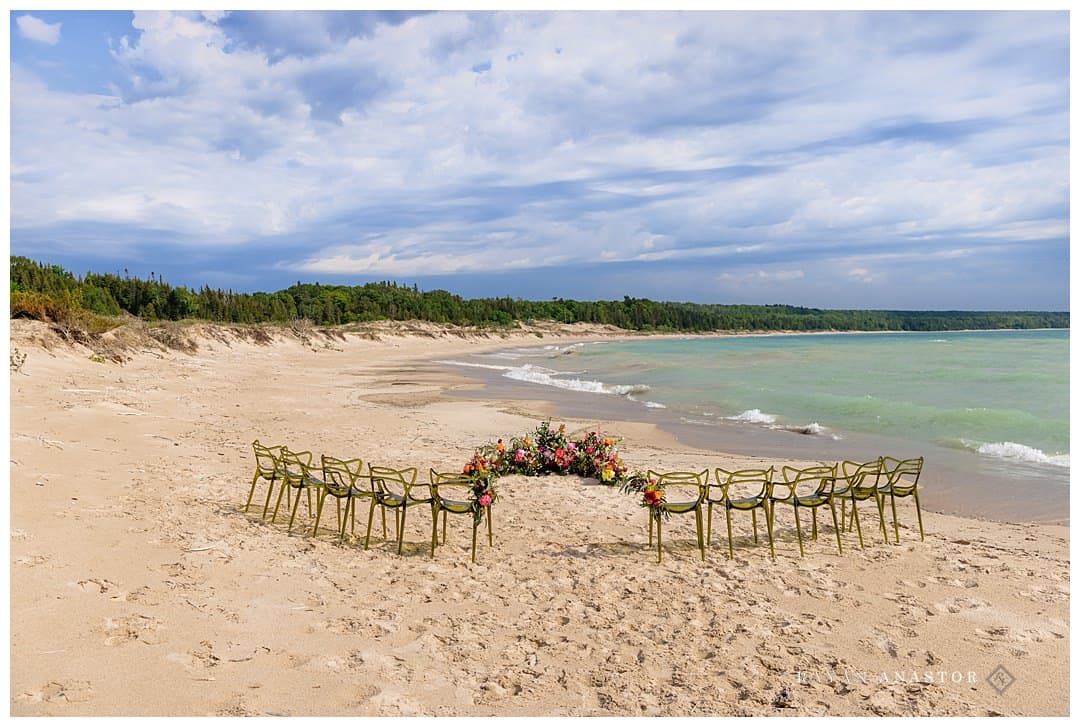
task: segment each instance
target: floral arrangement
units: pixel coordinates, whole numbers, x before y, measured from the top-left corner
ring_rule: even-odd
[[[641,493],[641,506],[650,508],[652,517],[658,518],[662,515],[666,517],[671,516],[662,506],[667,503],[664,491],[655,478],[648,477],[640,473],[635,473],[624,481],[620,487],[621,491],[626,494]]]
[[[494,485],[497,475],[490,460],[489,461],[479,449],[463,469],[463,473],[468,476],[472,483],[471,498],[475,523],[478,525],[482,521],[483,509],[494,503],[497,497]]]
[[[616,440],[596,431],[590,431],[582,438],[574,440],[567,436],[565,424],[553,429],[549,421],[543,421],[533,432],[478,447],[462,471],[475,482],[473,493],[474,511],[479,522],[483,508],[495,501],[494,483],[499,476],[517,474],[532,476],[550,473],[594,478],[606,485],[617,486],[626,494],[642,493],[642,506],[650,507],[658,518],[665,502],[663,490],[656,486],[656,482],[640,472],[631,473],[618,454]]]
[[[466,474],[481,476],[514,474],[537,475],[549,473],[578,475],[595,478],[606,484],[617,485],[627,476],[628,468],[618,455],[616,441],[595,431],[590,432],[581,440],[572,440],[567,436],[565,424],[553,429],[549,421],[544,421],[533,432],[511,438],[507,443],[502,439],[478,448],[464,470]]]

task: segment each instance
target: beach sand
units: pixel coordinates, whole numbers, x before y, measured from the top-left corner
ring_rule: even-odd
[[[12,344],[28,355],[20,373],[11,373],[10,708],[13,715],[1048,715],[1069,714],[1069,528],[997,523],[924,512],[926,542],[920,542],[912,501],[900,501],[900,545],[884,545],[874,519],[862,511],[866,550],[847,532],[840,558],[830,524],[799,558],[791,512],[777,509],[777,559],[750,539],[749,516],[736,517],[735,559],[728,560],[722,514],[705,562],[698,557],[692,516],[666,522],[662,564],[647,543],[646,516],[636,499],[587,479],[556,476],[500,479],[493,548],[481,537],[475,566],[469,562],[469,518],[451,519],[447,545],[429,558],[430,513],[410,509],[403,555],[374,526],[370,550],[354,539],[338,544],[332,508],[317,538],[302,504],[293,533],[260,518],[266,485],[259,483],[251,511],[244,513],[254,465],[252,440],[387,465],[459,470],[477,444],[532,430],[545,414],[542,403],[447,400],[440,393],[471,386],[425,361],[506,345],[592,339],[612,332],[584,327],[536,330],[515,338],[462,336],[425,324],[373,327],[341,337],[277,335],[260,344],[220,329],[201,328],[192,354],[146,345],[122,363],[93,360],[91,350],[61,342],[40,323],[12,321]],[[566,420],[572,433],[597,428],[622,439],[619,451],[630,466],[662,470],[747,466],[761,460],[688,448],[647,424]],[[357,533],[366,525],[366,508],[360,508]]]

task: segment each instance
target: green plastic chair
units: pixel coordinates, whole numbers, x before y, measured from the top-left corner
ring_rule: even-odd
[[[709,488],[709,493],[706,498],[708,505],[707,530],[707,544],[711,545],[712,511],[715,504],[725,508],[729,553],[729,558],[733,558],[731,511],[751,511],[753,526],[754,542],[758,544],[758,530],[756,509],[764,509],[768,533],[771,557],[775,558],[775,553],[770,520],[768,516],[769,500],[772,490],[772,479],[775,468],[771,467],[767,469],[748,469],[733,471],[715,468],[715,484]],[[712,494],[718,485],[722,495],[715,499]]]
[[[253,445],[256,461],[254,474],[248,498],[244,508],[244,512],[248,511],[258,482],[261,478],[270,481],[262,516],[264,520],[267,514],[275,483],[284,477],[281,461],[281,453],[284,448],[284,445],[268,446],[261,445],[260,440],[254,440]]]
[[[398,545],[398,555],[402,552],[404,529],[408,508],[422,504],[430,504],[430,498],[415,498],[412,494],[412,489],[416,483],[417,469],[413,467],[401,469],[369,465],[369,474],[375,494],[374,502],[383,507],[394,510]],[[365,540],[365,549],[369,546],[371,521],[370,515]]]
[[[317,536],[321,514],[326,497],[331,496],[336,497],[340,535],[340,542],[344,541],[346,525],[351,520],[352,535],[355,535],[355,500],[367,497],[371,500],[370,521],[376,502],[376,494],[370,483],[370,477],[362,474],[362,459],[343,460],[323,455],[322,464],[324,486],[319,494],[315,525],[313,535]],[[384,540],[386,536],[385,508],[382,508],[383,532]],[[341,512],[341,499],[345,499],[345,512]]]
[[[461,473],[440,473],[431,468],[429,472],[429,487],[432,503],[432,524],[431,557],[434,557],[438,539],[438,517],[441,511],[443,516],[442,543],[446,543],[447,513],[469,515],[472,519],[472,535],[471,556],[472,562],[476,563],[476,544],[479,519],[475,517],[474,505],[471,498],[473,487],[473,483],[468,476]],[[489,547],[493,545],[492,518],[491,513],[492,505],[481,508],[481,517],[487,520]]]
[[[923,457],[902,460],[890,457],[882,457],[883,472],[887,479],[887,483],[879,489],[882,495],[888,495],[890,499],[894,525],[895,543],[899,545],[899,534],[895,498],[913,496],[916,507],[920,533],[920,541],[925,539],[917,486],[924,462]]]
[[[879,491],[879,486],[882,476],[882,458],[863,463],[847,460],[842,462],[833,495],[834,499],[839,499],[841,503],[841,524],[847,523],[844,528],[849,533],[853,523],[857,529],[860,547],[865,548],[862,532],[857,510],[857,502],[874,498],[879,514],[879,522],[884,541],[888,542],[884,513],[883,497]],[[852,506],[850,519],[847,515],[846,507],[849,500]]]
[[[702,560],[705,561],[705,549],[702,522],[702,505],[708,495],[708,469],[699,473],[685,472],[658,473],[651,470],[647,473],[648,478],[655,480],[657,485],[664,491],[665,503],[654,509],[649,507],[649,543],[652,544],[653,520],[656,528],[657,562],[662,562],[662,522],[664,514],[685,514],[691,512],[695,513],[697,538]],[[674,501],[668,498],[669,493],[687,496],[693,496],[696,490],[696,498]]]
[[[768,515],[771,528],[777,502],[794,505],[795,518],[800,557],[804,556],[804,551],[799,514],[800,508],[810,508],[813,515],[813,539],[817,539],[817,508],[828,504],[832,514],[839,553],[842,555],[842,544],[833,495],[836,477],[836,464],[829,466],[815,466],[802,469],[786,466],[782,468],[783,482],[773,482],[773,492],[770,496]],[[785,494],[777,496],[776,492],[779,487]]]

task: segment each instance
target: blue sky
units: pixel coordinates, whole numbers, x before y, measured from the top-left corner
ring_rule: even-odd
[[[1069,38],[1066,12],[432,12],[53,12],[30,9],[10,12],[11,252],[85,271],[157,273],[173,284],[272,291],[299,281],[350,284],[387,279],[474,296],[599,299],[631,296],[719,303],[779,303],[836,308],[947,309],[1069,309]]]

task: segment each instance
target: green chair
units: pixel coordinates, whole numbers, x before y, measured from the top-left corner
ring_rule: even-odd
[[[925,540],[917,486],[924,462],[923,457],[902,460],[890,457],[882,457],[882,464],[883,472],[887,479],[886,485],[878,489],[882,495],[888,495],[890,499],[894,525],[895,543],[899,545],[899,536],[895,498],[913,496],[916,508],[920,532],[920,540]]]
[[[422,504],[430,504],[430,498],[416,499],[412,494],[412,489],[416,483],[417,469],[413,467],[401,469],[369,465],[369,474],[375,494],[374,504],[394,510],[398,545],[398,555],[402,551],[404,528],[408,508]],[[369,546],[371,521],[370,515],[365,540],[365,549]]]
[[[848,460],[842,462],[833,495],[834,499],[839,499],[841,503],[841,524],[846,523],[844,529],[850,532],[853,522],[857,529],[860,547],[865,548],[861,527],[857,511],[857,502],[874,498],[879,514],[879,524],[886,543],[888,541],[884,515],[883,498],[879,491],[879,486],[882,476],[882,458],[862,463]],[[852,506],[850,519],[847,515],[846,507],[849,500]]]
[[[322,455],[322,465],[324,486],[319,493],[315,525],[313,535],[317,536],[321,514],[326,497],[331,496],[336,497],[340,535],[340,541],[344,541],[346,525],[351,516],[352,532],[355,536],[355,500],[367,497],[371,500],[371,508],[369,512],[369,521],[372,516],[376,500],[376,494],[370,483],[370,477],[362,474],[362,459],[344,460]],[[386,536],[385,507],[382,511],[384,540]],[[345,512],[341,512],[341,499],[345,499]]]
[[[842,556],[842,546],[840,532],[833,497],[836,475],[836,464],[829,466],[815,466],[802,469],[786,466],[782,468],[783,482],[773,482],[773,493],[769,498],[768,516],[771,529],[777,503],[793,504],[800,555],[804,557],[804,551],[799,514],[800,508],[810,508],[813,515],[813,539],[817,538],[817,508],[826,505],[830,506],[839,551]],[[785,493],[779,496],[775,493],[779,487]]]
[[[292,530],[301,496],[306,493],[307,497],[308,516],[312,516],[311,490],[323,487],[323,481],[312,474],[313,469],[312,462],[313,456],[310,451],[296,452],[283,448],[281,461],[282,461],[284,476],[271,522],[276,522],[276,518],[282,497],[289,489],[296,490],[296,497],[291,506],[291,512],[288,527],[288,532]]]
[[[431,468],[429,472],[429,487],[432,503],[432,524],[431,557],[434,557],[438,538],[438,518],[440,511],[443,516],[443,525],[442,544],[446,542],[447,513],[472,516],[472,535],[471,558],[475,564],[477,532],[480,520],[476,517],[472,496],[474,484],[468,476],[461,473],[440,473]],[[493,545],[491,505],[481,508],[481,517],[487,520],[489,547]]]
[[[772,479],[775,468],[771,467],[767,469],[748,469],[732,471],[716,468],[714,484],[710,489],[706,499],[708,504],[707,531],[707,544],[711,545],[712,510],[715,504],[724,507],[726,516],[729,551],[729,558],[733,558],[733,549],[731,515],[732,510],[751,511],[754,534],[754,542],[758,543],[758,530],[756,510],[760,508],[764,510],[768,533],[771,557],[775,558],[775,553],[770,520],[768,516],[769,499],[772,489]],[[718,485],[722,495],[715,499],[712,494]]]
[[[263,479],[270,481],[262,516],[265,520],[275,483],[284,477],[281,461],[281,453],[284,448],[284,445],[268,446],[261,445],[260,440],[254,440],[253,445],[256,461],[255,470],[248,498],[243,511],[248,512],[258,480]]]
[[[665,501],[656,508],[650,508],[649,517],[649,543],[652,544],[653,521],[655,520],[658,563],[662,561],[662,521],[665,514],[684,514],[692,512],[695,514],[697,539],[702,560],[705,561],[705,551],[702,522],[702,505],[708,495],[708,469],[699,473],[685,472],[658,473],[651,470],[646,475],[664,491]],[[679,495],[688,499],[670,500],[668,494]]]

